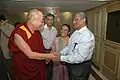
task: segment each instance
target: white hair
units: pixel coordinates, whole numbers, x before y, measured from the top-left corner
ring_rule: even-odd
[[[86,15],[85,12],[80,12],[78,13],[75,14],[78,15],[83,19],[86,19]]]

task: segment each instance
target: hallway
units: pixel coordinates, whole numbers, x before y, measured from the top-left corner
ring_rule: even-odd
[[[76,13],[82,11],[86,12],[87,17],[87,26],[90,30],[95,36],[95,47],[92,59],[93,64],[91,74],[89,77],[89,80],[120,80],[120,37],[118,37],[118,34],[120,34],[120,0],[0,0],[0,14],[4,14],[8,22],[9,23],[13,25],[14,23],[19,22],[25,22],[27,19],[27,15],[29,10],[35,8],[42,11],[44,13],[44,17],[45,17],[47,13],[51,13],[55,15],[55,18],[54,25],[58,32],[58,37],[60,34],[61,24],[69,24],[71,28],[71,30],[70,34],[72,34],[74,30],[73,28],[74,24],[73,25],[74,19],[75,12]],[[9,31],[8,29],[10,26],[6,27],[4,27],[5,33],[8,33]],[[4,41],[2,37],[0,41],[0,43],[2,39]]]

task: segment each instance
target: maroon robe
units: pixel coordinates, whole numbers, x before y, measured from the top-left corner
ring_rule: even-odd
[[[34,33],[31,33],[28,27],[26,23],[22,24],[21,24],[17,27],[15,28],[17,29],[14,29],[9,39],[9,43],[8,44],[9,50],[13,52],[13,56],[12,60],[13,64],[13,74],[14,80],[46,80],[46,71],[45,60],[40,60],[30,59],[15,45],[14,40],[14,34],[17,34],[21,36],[24,40],[30,47],[33,52],[45,53],[44,52],[45,50],[43,45],[43,41],[41,35],[39,31],[35,31]],[[20,27],[25,27],[26,30],[21,29]],[[31,36],[29,36],[28,37],[28,33],[30,33]]]

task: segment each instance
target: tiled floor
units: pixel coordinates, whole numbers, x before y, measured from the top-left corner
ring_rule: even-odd
[[[90,73],[89,80],[96,80]]]

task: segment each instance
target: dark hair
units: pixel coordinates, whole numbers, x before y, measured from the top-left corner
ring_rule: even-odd
[[[0,16],[0,20],[1,20],[5,21],[6,19],[4,15],[2,13]]]
[[[71,28],[70,30],[70,25],[66,24],[62,24],[61,29],[62,27],[63,26],[67,26],[70,33]]]
[[[53,14],[49,13],[48,13],[45,18],[47,19],[48,15],[49,16],[53,17],[54,20],[55,16]]]

